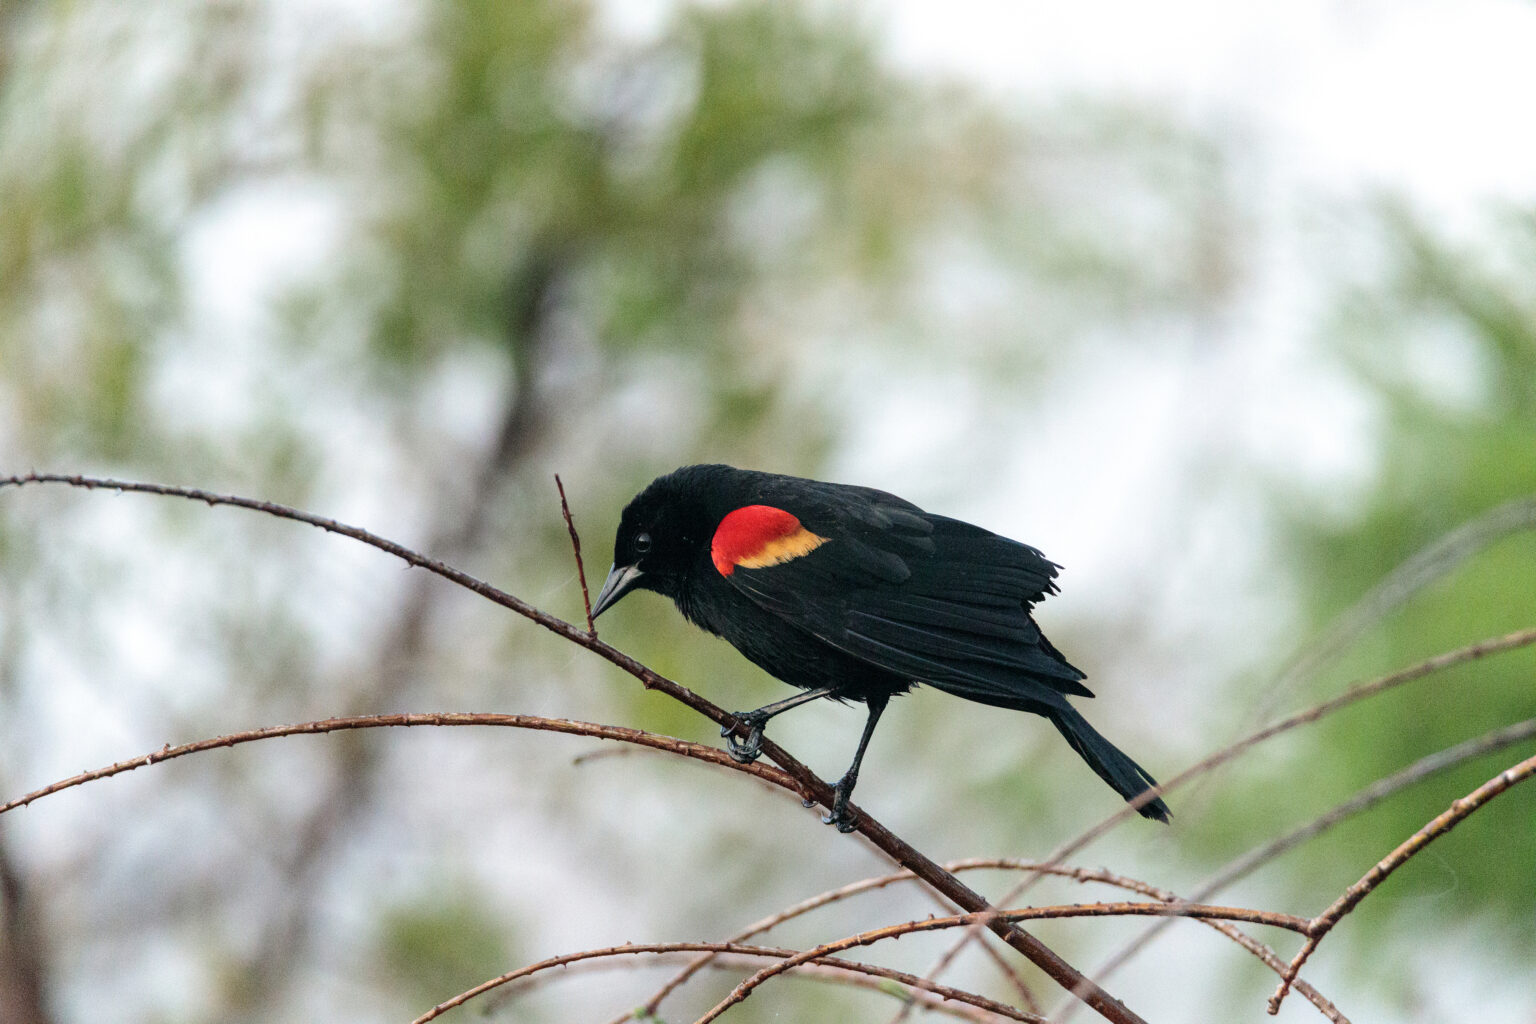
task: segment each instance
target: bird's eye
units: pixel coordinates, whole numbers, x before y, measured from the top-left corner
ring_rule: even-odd
[[[633,547],[635,552],[641,556],[649,552],[652,546],[652,539],[649,533],[642,532],[634,538]]]

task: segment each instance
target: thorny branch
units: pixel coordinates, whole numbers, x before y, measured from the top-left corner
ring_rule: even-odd
[[[1328,909],[1307,923],[1307,940],[1288,966],[1276,991],[1268,1002],[1268,1013],[1275,1015],[1300,969],[1332,928],[1390,875],[1434,840],[1449,831],[1480,807],[1518,783],[1536,775],[1536,757],[1531,757],[1499,774],[1465,797],[1458,799],[1446,810],[1401,844],[1348,889]]]
[[[687,952],[729,953],[782,960],[803,956],[797,950],[733,943],[676,942],[672,943],[631,944],[566,954],[531,964],[487,981],[437,1005],[414,1020],[411,1024],[427,1024],[444,1013],[501,986],[528,978],[546,970],[595,959],[630,955]],[[801,961],[875,976],[986,1010],[990,1013],[1030,1024],[1047,1024],[1044,1018],[971,993],[930,982],[900,971],[828,956],[817,956]]]
[[[795,783],[783,770],[763,765],[742,765],[718,748],[632,728],[526,715],[490,713],[409,713],[343,717],[255,729],[173,746],[167,745],[159,750],[61,780],[0,805],[1,815],[63,790],[188,755],[286,736],[309,735],[374,728],[436,726],[440,727],[473,726],[507,727],[570,734],[632,743],[739,770],[789,788]]]
[[[776,958],[776,962],[743,980],[723,1001],[699,1019],[695,1024],[708,1024],[769,979],[811,962],[850,966],[850,962],[831,957],[836,952],[910,934],[966,926],[983,917],[1028,920],[1115,916],[1180,916],[1212,922],[1235,921],[1263,924],[1300,932],[1306,928],[1307,920],[1289,915],[1245,908],[1211,906],[1178,902],[1115,902],[1062,905],[931,918],[878,928],[803,951],[744,945],[736,942],[633,944],[562,955],[529,965],[488,980],[434,1007],[411,1024],[425,1024],[446,1012],[492,990],[549,969],[584,960],[624,954],[687,951],[714,953],[747,953]],[[1045,1018],[968,994],[947,995],[1002,1014],[1011,1019],[1044,1024]],[[953,992],[917,976],[892,972],[888,975],[901,983],[934,992]],[[908,874],[889,877],[888,882],[913,877]],[[869,880],[871,889],[882,879]],[[1090,878],[1097,873],[1081,872]]]
[[[1107,870],[1048,864],[1012,858],[968,858],[944,863],[945,869],[956,873],[975,870],[1002,870],[1038,872],[1071,879],[1084,883],[1098,883],[1128,890],[1168,903],[1182,902],[1177,894]],[[861,880],[812,896],[748,926],[726,941],[743,942],[794,918],[861,894],[916,879],[911,872],[904,871]],[[622,1024],[635,1016],[656,1017],[664,999],[717,957],[716,953],[706,953],[688,964],[640,1007],[618,1018],[613,1024]],[[1254,940],[1228,921],[1212,919],[1198,919],[1242,946],[1279,974],[1283,973],[1286,965],[1269,947]],[[1344,1021],[1343,1015],[1311,986],[1299,981],[1297,988],[1332,1021]],[[1170,917],[1164,921],[1171,924],[1174,918]]]
[[[745,735],[746,727],[732,715],[702,697],[571,624],[466,573],[368,531],[281,504],[192,488],[75,475],[34,472],[0,479],[0,487],[40,484],[61,484],[91,490],[131,492],[195,500],[210,505],[239,507],[306,524],[362,542],[457,584],[532,621],[603,658],[634,676],[647,689],[662,692],[716,723]],[[986,899],[853,804],[847,810],[856,830],[897,863],[909,869],[962,910],[985,917],[986,926],[1062,986],[1115,1024],[1145,1024],[1143,1020],[1081,973],[1042,942],[995,911]],[[832,788],[772,740],[763,739],[761,752],[781,767],[804,798],[831,810]]]
[[[1039,1014],[1027,1008],[1007,1007],[1008,1014],[995,1013],[979,1007],[950,1000],[921,988],[909,988],[902,985],[901,978],[914,978],[910,974],[868,964],[858,965],[871,970],[868,974],[820,964],[805,964],[795,970],[794,977],[800,980],[810,980],[878,992],[923,1012],[940,1014],[975,1024],[997,1024],[999,1019],[1016,1019],[1021,1012]],[[502,990],[503,999],[489,999],[483,1013],[493,1015],[524,988],[531,989],[543,982],[588,972],[596,973],[623,969],[640,970],[651,966],[647,962],[594,961],[563,966],[559,975],[544,974],[522,980],[515,991]],[[718,972],[749,973],[761,965],[762,959],[742,954],[713,953],[707,969]],[[692,952],[652,953],[647,959],[664,964],[688,962],[696,958]],[[924,979],[913,979],[920,984]]]
[[[1394,774],[1378,780],[1329,810],[1285,834],[1232,860],[1192,891],[1187,898],[1197,901],[1205,901],[1260,867],[1317,836],[1343,821],[1376,805],[1394,793],[1450,768],[1536,737],[1536,718],[1502,728],[1424,757]],[[1163,921],[1155,924],[1108,959],[1092,975],[1101,982],[1149,944],[1172,921]],[[1061,1013],[1062,1021],[1071,1017],[1071,1006]]]
[[[560,476],[555,473],[554,478],[560,498],[561,511],[569,533],[582,594],[588,636],[595,638],[596,632],[587,580],[582,559],[580,539],[574,524]]]
[[[1026,920],[1124,916],[1175,916],[1211,920],[1238,921],[1272,926],[1303,933],[1309,925],[1306,920],[1293,915],[1245,908],[1186,903],[1123,902],[1062,905],[924,919],[874,929],[815,947],[770,965],[743,981],[723,1000],[694,1023],[709,1024],[731,1007],[742,1001],[764,982],[801,964],[845,950],[909,934],[968,926],[987,919]]]
[[[1403,669],[1350,686],[1337,696],[1294,713],[1233,742],[1172,777],[1159,786],[1150,788],[1082,833],[1055,848],[1042,861],[1046,864],[1057,864],[1079,852],[1135,814],[1136,808],[1159,795],[1168,793],[1230,761],[1257,745],[1300,726],[1312,723],[1359,701],[1460,664],[1536,644],[1536,626],[1488,639],[1437,655]],[[935,978],[977,934],[974,927],[958,940],[925,976]],[[1003,895],[998,902],[1011,904],[1029,889],[1040,876],[1036,874],[1023,880]]]

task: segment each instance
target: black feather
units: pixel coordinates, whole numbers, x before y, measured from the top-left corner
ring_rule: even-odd
[[[687,618],[730,642],[769,673],[796,686],[870,704],[871,717],[866,736],[889,697],[924,683],[969,700],[1044,715],[1102,779],[1128,800],[1156,784],[1149,774],[1101,735],[1067,702],[1068,695],[1091,697],[1080,672],[1045,637],[1031,614],[1035,605],[1056,591],[1057,566],[1036,549],[967,523],[931,513],[883,491],[713,465],[685,467],[654,482],[627,506],[616,539],[614,573],[604,591],[623,585],[601,605],[608,607],[631,585],[671,596]],[[815,536],[792,556],[770,564],[716,566],[711,549],[716,530],[730,512],[752,505],[768,505],[788,513]],[[840,785],[833,817],[839,824],[859,766],[858,757]],[[1168,807],[1158,798],[1140,810],[1146,817],[1168,820]]]

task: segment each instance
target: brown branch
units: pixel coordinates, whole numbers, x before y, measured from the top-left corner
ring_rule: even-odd
[[[759,764],[743,765],[718,748],[632,728],[527,715],[488,713],[414,713],[343,717],[256,729],[205,739],[176,746],[165,745],[160,750],[61,780],[0,805],[1,815],[63,790],[147,766],[201,752],[280,737],[388,727],[452,726],[481,726],[504,727],[563,733],[631,743],[730,768],[792,788],[795,782],[781,769]]]
[[[1390,612],[1491,545],[1515,533],[1536,528],[1536,496],[1526,496],[1503,503],[1453,528],[1409,556],[1286,660],[1274,677],[1261,688],[1265,698],[1256,706],[1256,719],[1261,722],[1282,698],[1321,669]],[[1247,871],[1283,852],[1275,845],[1305,841],[1304,828],[1241,858],[1189,897],[1193,899],[1206,899],[1226,883],[1217,880],[1251,856],[1256,861]],[[1168,927],[1169,921],[1156,923],[1092,974],[1101,981]],[[1324,820],[1338,812],[1345,818],[1386,795],[1371,798],[1374,786],[1356,797],[1370,800],[1365,806],[1349,809],[1349,804],[1341,805],[1312,824],[1326,828],[1334,822]],[[1063,1023],[1073,1015],[1071,1007],[1061,1013]],[[907,1015],[904,1010],[891,1023],[896,1024]],[[933,977],[943,967],[937,966],[928,976]],[[1438,756],[1432,755],[1420,765]]]
[[[810,978],[877,991],[929,1013],[936,1013],[981,1024],[993,1024],[1000,1019],[1033,1021],[1040,1016],[1029,1011],[1021,1018],[1018,1008],[1010,1007],[996,1011],[955,1001],[941,993],[953,990],[944,985],[931,990],[924,980],[908,973],[861,963],[861,971],[855,972],[845,968],[813,963],[804,965],[795,971],[796,978]],[[759,962],[748,957],[729,954],[715,954],[710,966],[717,970],[754,970]],[[892,981],[909,986],[905,992],[893,991]]]
[[[562,514],[567,527],[571,542],[582,593],[588,636],[596,638],[596,632],[587,580],[584,569],[579,536],[575,527],[561,479],[558,473],[554,477],[558,489]]]
[[[363,529],[275,503],[190,488],[73,475],[34,473],[0,479],[0,487],[55,483],[87,489],[100,489],[151,494],[244,508],[306,524],[362,542],[451,581],[526,618],[609,661],[636,678],[647,689],[662,692],[714,722],[745,735],[746,727],[730,713],[573,625],[468,574]],[[987,926],[1059,984],[1115,1024],[1145,1024],[1142,1019],[1094,983],[1038,939],[1005,918],[998,917],[986,899],[851,803],[846,809],[855,829],[895,862],[911,870],[936,891],[967,913],[990,913]],[[832,788],[772,740],[762,740],[761,751],[789,775],[803,798],[830,810],[833,798]]]
[[[898,881],[915,880],[916,876],[907,870],[882,877],[862,880],[810,897],[760,920],[732,935],[726,942],[739,943],[766,932],[791,919],[857,894],[878,889]],[[633,1009],[610,1024],[620,1024],[642,1014],[647,1017],[657,1017],[661,1002],[719,956],[714,952],[706,952],[691,962],[671,978],[641,1006]]]
[[[967,858],[944,863],[944,869],[953,873],[977,870],[1001,870],[1037,872],[1075,880],[1082,883],[1094,882],[1129,890],[1168,903],[1181,902],[1177,895],[1144,882],[1104,870],[1049,864],[1012,858]],[[863,879],[810,897],[755,922],[725,941],[734,943],[743,942],[804,914],[861,894],[917,878],[909,870]],[[656,1016],[663,1000],[689,980],[697,971],[710,963],[717,954],[706,953],[690,963],[670,979],[645,1003],[609,1023],[622,1024],[638,1015]],[[1233,926],[1222,921],[1206,920],[1207,924],[1237,941],[1262,958],[1255,945],[1268,954],[1278,974],[1285,966],[1268,948],[1251,940]]]
[[[1014,867],[1039,873],[1059,874],[1127,889],[1170,904],[1202,903],[1203,898],[1183,898],[1171,891],[1101,869],[1063,868],[1052,865],[1035,865],[1025,862],[1000,861],[988,866]],[[1229,938],[1282,976],[1287,966],[1269,946],[1253,938],[1228,921],[1208,918],[1197,918],[1200,922]],[[1295,986],[1322,1014],[1335,1024],[1349,1024],[1348,1020],[1336,1006],[1311,985],[1298,979]],[[1074,1003],[1053,1017],[1053,1021],[1064,1022],[1079,1005]],[[1158,923],[1171,926],[1177,918],[1170,916]]]
[[[732,943],[740,943],[774,928],[792,919],[859,894],[880,889],[899,882],[918,880],[910,870],[886,875],[863,879],[807,898],[749,925],[725,941]],[[623,1024],[638,1015],[657,1016],[661,1003],[719,955],[711,951],[695,959],[671,978],[643,1004],[615,1019],[609,1024]],[[944,869],[951,872],[998,865],[990,862],[961,861],[944,864]],[[1069,874],[1072,869],[1056,869],[1063,874]]]
[[[859,969],[823,964],[804,964],[795,970],[793,978],[877,992],[923,1011],[981,1024],[995,1024],[1000,1019],[1011,1019],[980,1007],[946,999],[941,995],[923,989],[901,987],[902,972],[872,964],[843,961]],[[686,963],[696,958],[692,951],[648,953],[645,959],[612,957],[562,965],[558,973],[546,972],[514,982],[487,997],[480,1013],[484,1017],[493,1017],[499,1010],[523,995],[544,985],[584,975],[628,971],[638,972],[650,969],[655,964]],[[708,968],[715,971],[745,974],[757,970],[764,958],[746,954],[712,953]],[[1016,1020],[1018,1008],[1007,1007]]]
[[[797,950],[733,943],[676,942],[672,943],[628,944],[561,955],[531,964],[486,981],[439,1004],[414,1020],[411,1024],[427,1024],[444,1013],[498,987],[531,977],[543,971],[589,960],[629,955],[687,952],[719,952],[778,959],[781,963],[796,958],[796,967],[806,964],[818,964],[886,979],[951,1000],[978,1007],[996,1015],[1030,1024],[1048,1024],[1043,1018],[969,992],[929,982],[910,974],[883,967],[822,955],[807,957]]]
[[[1277,989],[1268,1002],[1268,1012],[1273,1015],[1278,1013],[1280,1005],[1300,969],[1333,927],[1391,874],[1436,839],[1448,832],[1484,805],[1513,786],[1536,774],[1536,757],[1531,757],[1504,771],[1452,805],[1396,848],[1349,888],[1327,909],[1308,923],[1306,942],[1287,968]]]
[[[1168,903],[1197,902],[1183,899],[1171,891],[1108,870],[1050,864],[1013,858],[966,858],[944,863],[945,869],[955,873],[973,870],[1028,871],[1117,887]],[[915,878],[910,872],[904,871],[858,881],[814,896],[762,920],[730,941],[740,941],[801,914],[853,896]],[[1286,965],[1270,947],[1256,940],[1226,920],[1197,918],[1200,922],[1223,934],[1259,959],[1278,975],[1284,972]],[[641,1007],[610,1023],[622,1024],[640,1012],[655,1016],[661,1000],[712,958],[707,954],[688,965],[655,996]],[[1337,1024],[1348,1024],[1347,1018],[1325,997],[1308,983],[1298,979],[1296,988],[1329,1019]],[[1170,924],[1176,919],[1171,916],[1161,923]]]
[[[552,304],[557,301],[567,261],[557,247],[536,243],[505,284],[504,328],[510,388],[505,389],[485,444],[439,475],[454,492],[433,511],[423,547],[451,560],[480,548],[495,507],[495,493],[509,473],[528,458],[548,426],[548,406],[540,386],[555,338],[550,331]],[[258,1024],[270,1015],[260,1009],[280,1001],[279,989],[291,983],[295,965],[306,961],[313,938],[317,895],[336,859],[329,853],[378,800],[379,754],[361,733],[347,734],[330,746],[330,771],[302,814],[287,827],[287,849],[277,854],[286,883],[279,898],[267,902],[253,918],[238,1001],[240,1008],[226,1024]],[[337,715],[364,714],[408,705],[408,695],[425,674],[421,665],[431,641],[432,623],[447,592],[426,575],[408,578],[388,620],[376,631],[381,643],[371,652],[372,666],[346,675],[369,680],[367,686],[343,695]]]
[[[1061,905],[934,918],[881,927],[817,946],[768,966],[742,982],[723,1000],[694,1023],[709,1024],[731,1007],[741,1002],[766,981],[802,963],[849,949],[909,934],[968,926],[988,918],[1000,918],[1012,921],[1088,917],[1133,916],[1171,916],[1244,922],[1267,925],[1305,934],[1310,922],[1294,915],[1245,908],[1186,903],[1115,902]]]
[[[1262,866],[1328,830],[1343,821],[1372,807],[1399,791],[1464,762],[1492,753],[1536,736],[1536,717],[1495,731],[1429,755],[1393,774],[1377,781],[1321,815],[1281,836],[1232,860],[1193,890],[1187,898],[1197,901],[1205,901]],[[1092,973],[1100,982],[1150,944],[1172,922],[1162,921],[1151,926]],[[1072,1006],[1060,1014],[1063,1022],[1071,1016]]]
[[[832,983],[876,991],[928,1013],[937,1013],[979,1024],[995,1024],[1000,1020],[1022,1020],[1027,1024],[1042,1019],[1039,1015],[976,995],[979,1004],[964,1002],[960,996],[945,994],[965,991],[928,982],[909,973],[879,966],[859,963],[857,972],[840,965],[811,963],[803,965],[794,972],[794,977],[818,979]],[[710,966],[719,970],[754,970],[761,961],[747,957],[729,954],[715,954]],[[906,991],[896,991],[891,982],[904,986]]]
[[[406,562],[409,566],[422,568],[501,606],[598,655],[638,679],[646,689],[662,692],[720,725],[741,725],[733,716],[687,688],[652,671],[634,659],[567,622],[462,571],[363,529],[276,503],[191,488],[61,474],[30,473],[25,475],[0,478],[0,488],[33,484],[62,484],[92,490],[109,490],[188,499],[209,505],[238,507],[309,525],[369,545]],[[777,746],[765,738],[763,751],[783,766],[778,753],[798,765]],[[798,767],[808,778],[816,778],[803,766]]]
[[[1431,657],[1408,667],[1347,688],[1337,696],[1297,712],[1258,730],[1201,760],[1173,777],[1169,781],[1138,796],[1136,800],[1061,848],[1050,859],[1072,854],[1128,816],[1142,803],[1149,802],[1155,795],[1168,792],[1246,752],[1252,747],[1299,726],[1312,723],[1361,700],[1455,666],[1488,656],[1536,644],[1536,626],[1481,641]]]
[[[1457,665],[1536,644],[1536,628],[1527,628],[1440,654],[1400,670],[1349,687],[1335,697],[1302,710],[1258,730],[1219,750],[1172,777],[1161,785],[1147,790],[1082,833],[1052,850],[1044,859],[1044,863],[1055,864],[1077,853],[1133,815],[1138,807],[1159,795],[1168,793],[1239,756],[1259,744],[1302,725],[1309,724],[1359,701],[1396,687]],[[949,949],[927,976],[935,977],[977,933],[974,928]],[[1036,875],[1021,881],[998,901],[1005,904],[1012,902],[1029,889],[1040,876]]]

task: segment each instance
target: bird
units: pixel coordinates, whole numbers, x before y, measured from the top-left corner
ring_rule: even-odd
[[[803,692],[735,716],[722,730],[730,756],[745,764],[757,759],[769,719],[819,698],[866,704],[867,716],[852,764],[836,784],[827,822],[848,833],[858,824],[848,805],[872,734],[891,698],[923,685],[990,706],[1029,712],[1047,718],[1093,771],[1128,802],[1157,784],[1148,772],[1099,733],[1068,701],[1069,696],[1092,697],[1084,677],[1040,631],[1032,608],[1057,589],[1058,567],[1035,548],[956,519],[932,513],[885,491],[713,464],[685,466],[655,479],[629,502],[616,529],[613,564],[591,608],[594,620],[635,589],[670,597],[686,620],[732,644],[747,660]],[[1170,808],[1156,796],[1139,806],[1140,815],[1166,823]]]

